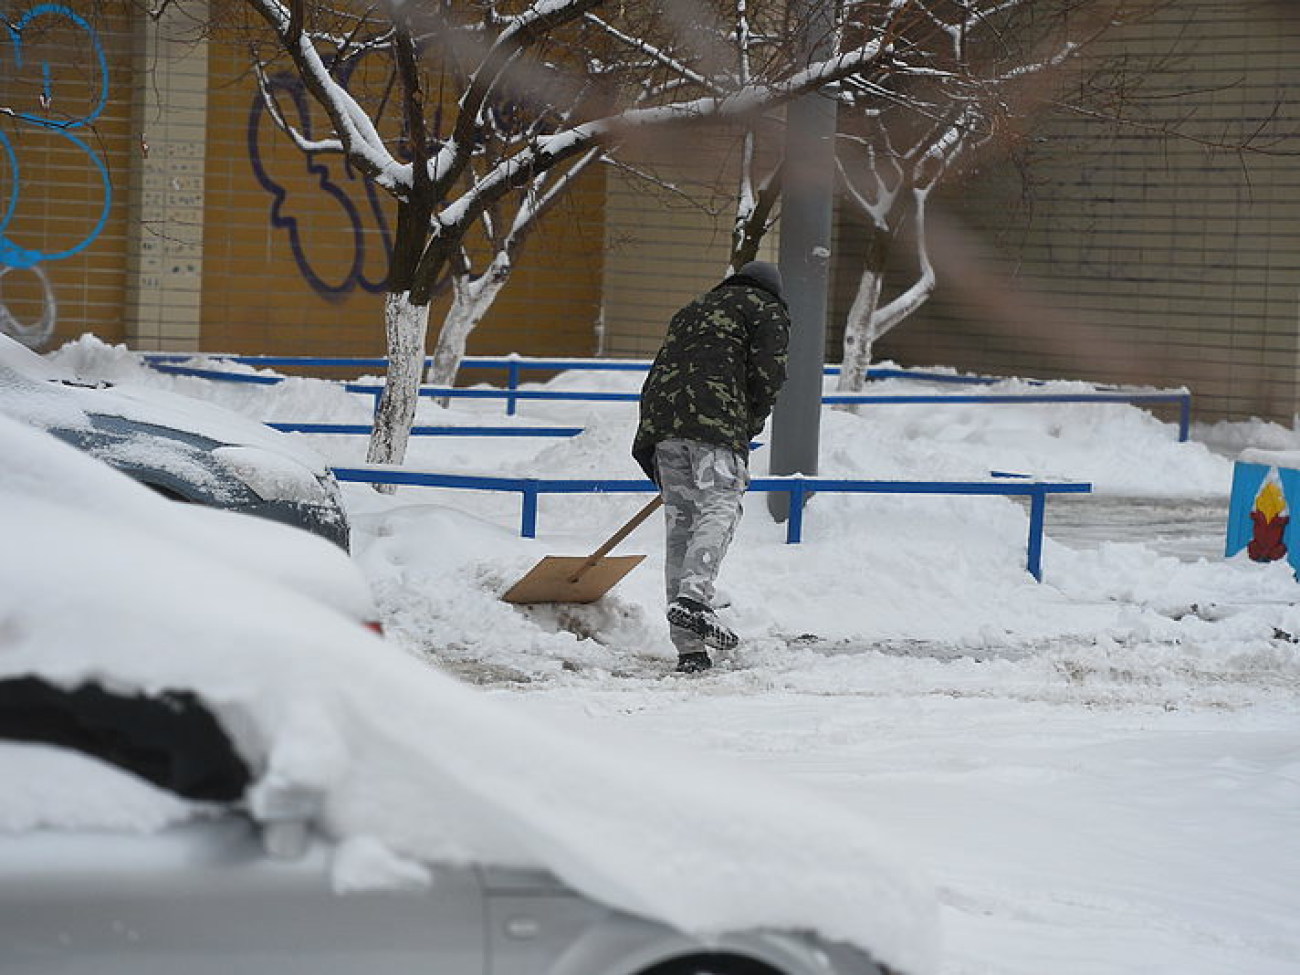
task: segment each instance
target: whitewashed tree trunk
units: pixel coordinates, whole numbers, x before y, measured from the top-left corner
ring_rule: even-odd
[[[883,250],[863,270],[845,327],[843,361],[836,391],[848,393],[860,392],[865,386],[874,348],[874,342],[916,312],[933,294],[937,279],[928,251],[926,214],[928,197],[933,185],[913,188],[913,220],[918,268],[918,276],[908,288],[883,307],[878,303],[883,283],[885,259]]]
[[[387,295],[385,302],[385,323],[389,363],[384,391],[380,400],[367,454],[367,463],[401,464],[404,458],[416,411],[428,324],[429,306],[411,304],[409,292],[394,292]],[[395,490],[391,484],[375,488],[385,493],[391,493]]]
[[[508,281],[512,270],[509,258],[499,254],[489,271],[475,278],[466,275],[454,277],[452,281],[453,301],[441,328],[426,380],[430,385],[449,387],[453,385],[466,351],[468,337],[490,309],[499,293]],[[448,402],[447,397],[438,401],[445,407]]]
[[[870,364],[876,335],[873,330],[873,322],[883,284],[883,271],[865,266],[860,275],[857,289],[846,322],[843,346],[843,360],[837,386],[838,392],[858,392],[864,387],[867,368]]]

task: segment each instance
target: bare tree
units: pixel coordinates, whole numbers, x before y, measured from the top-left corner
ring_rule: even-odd
[[[917,311],[932,295],[938,280],[927,245],[927,204],[935,188],[990,147],[1009,148],[1038,107],[1049,102],[1057,86],[1054,70],[1081,54],[1134,11],[1126,0],[929,0],[908,5],[910,17],[900,25],[900,67],[887,86],[846,83],[839,167],[841,193],[865,219],[867,236],[863,265],[845,324],[839,392],[861,391],[877,340]],[[912,281],[887,300],[884,296],[885,277],[898,242],[906,240],[912,249]]]
[[[508,280],[513,257],[535,220],[589,164],[615,150],[622,141],[682,126],[753,119],[792,99],[852,77],[873,75],[892,58],[887,18],[824,61],[800,65],[773,46],[761,66],[742,77],[697,28],[734,4],[626,3],[609,0],[536,0],[526,3],[491,0],[444,0],[416,5],[388,0],[357,14],[295,0],[244,0],[268,27],[276,55],[287,59],[330,120],[332,131],[323,138],[308,138],[275,109],[271,85],[264,85],[272,115],[303,151],[339,154],[396,202],[397,219],[384,309],[389,369],[368,454],[371,462],[401,462],[413,420],[428,326],[429,301],[441,287],[452,287],[453,301],[434,376],[445,379],[459,361],[465,335],[490,296]],[[363,53],[383,53],[392,70],[364,93],[349,91],[335,77],[340,64]],[[451,80],[455,99],[430,105],[430,95]],[[471,255],[484,244],[490,259],[476,271]],[[269,54],[258,62],[265,78]]]

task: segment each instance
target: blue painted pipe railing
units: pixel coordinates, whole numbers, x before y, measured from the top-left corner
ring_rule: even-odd
[[[1087,404],[1092,403],[1166,404],[1179,406],[1179,442],[1187,442],[1190,433],[1191,395],[1184,391],[1163,392],[1115,392],[929,395],[919,394],[823,394],[822,403],[827,405],[848,404],[909,405],[1069,403]],[[519,400],[581,401],[611,401],[634,402],[641,398],[638,392],[588,392],[553,390],[475,389],[439,387],[420,387],[419,396],[434,398],[504,399],[507,403],[507,414],[514,415]],[[373,395],[377,407],[384,386],[377,384],[349,383],[345,388],[350,392]]]
[[[509,356],[467,356],[462,360],[461,369],[505,369],[513,377],[510,385],[515,385],[523,371],[617,371],[648,372],[652,360],[641,359],[540,357]],[[387,357],[332,357],[175,353],[143,353],[142,357],[151,364],[174,364],[199,357],[229,361],[265,368],[278,367],[388,368]],[[946,384],[971,385],[990,385],[1006,381],[1006,377],[989,376],[899,367],[869,367],[866,372],[867,379],[905,379]],[[827,364],[822,369],[826,376],[838,376],[842,370],[839,364]],[[1101,391],[1123,392],[1123,387],[1103,385],[1095,387]],[[1030,385],[1044,385],[1046,380],[1020,379]],[[423,368],[427,370],[433,359],[425,357]]]
[[[1040,582],[1046,499],[1051,494],[1090,493],[1090,482],[1044,482],[1021,475],[994,473],[989,481],[894,481],[792,476],[753,478],[750,492],[787,492],[790,496],[786,541],[790,544],[802,542],[804,506],[813,493],[927,494],[1028,497],[1031,503],[1026,554],[1026,570]],[[330,468],[340,481],[519,493],[522,499],[521,536],[536,538],[539,499],[542,494],[646,493],[657,490],[648,479],[548,479],[438,473],[380,465]]]
[[[466,357],[461,367],[505,369],[508,375],[505,389],[476,389],[422,386],[418,395],[433,398],[504,399],[508,416],[516,415],[520,400],[587,401],[637,401],[638,392],[592,392],[518,389],[522,370],[648,371],[650,362],[642,360],[535,358],[509,357]],[[1136,405],[1174,405],[1179,411],[1178,438],[1181,443],[1189,440],[1192,399],[1188,390],[1128,390],[1107,386],[1089,392],[1071,393],[980,394],[937,396],[933,395],[823,394],[823,404],[877,404],[881,405],[946,404],[985,405],[1039,403],[1126,403]],[[275,366],[385,368],[385,358],[214,355],[206,357],[271,368]],[[174,364],[196,356],[170,353],[147,353],[142,357],[153,367],[163,372],[231,382],[273,384],[285,381],[283,377],[228,372]],[[895,378],[965,385],[989,385],[1006,380],[994,377],[968,376],[922,370],[872,368],[866,373],[869,379]],[[382,383],[345,383],[349,392],[373,396],[377,408],[383,389]],[[829,365],[824,370],[827,375],[839,374],[839,366]],[[1030,380],[1030,384],[1043,385],[1042,381]]]
[[[652,360],[642,359],[536,357],[509,355],[505,356],[466,356],[461,362],[461,369],[503,369],[518,377],[525,371],[617,371],[648,372]],[[304,368],[363,368],[386,369],[388,365],[387,357],[347,357],[295,356],[186,353],[143,353],[142,357],[151,364],[175,364],[198,358],[217,359],[263,368],[289,367]],[[988,384],[1004,381],[1003,377],[991,377],[895,367],[869,367],[866,374],[869,379],[900,378],[943,383],[968,384]],[[827,363],[823,370],[826,375],[840,375],[841,366]],[[422,368],[427,370],[432,362],[432,357],[426,357]],[[1040,379],[1026,381],[1041,384]]]
[[[428,425],[415,425],[410,432],[412,436],[511,437],[573,437],[583,432],[583,427],[444,426]],[[296,432],[314,434],[337,434],[370,436],[373,430],[373,424],[316,423],[312,422],[283,422],[273,421],[265,424],[283,432]]]

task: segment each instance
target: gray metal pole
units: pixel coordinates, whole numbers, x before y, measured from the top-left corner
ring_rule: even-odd
[[[836,110],[834,100],[813,93],[790,104],[787,109],[784,176],[782,188],[779,263],[792,322],[786,383],[774,406],[771,429],[770,471],[775,475],[799,473],[814,475],[818,472],[819,437],[832,231],[832,207]],[[797,0],[811,57],[826,54],[833,26],[834,0]],[[789,495],[773,491],[768,496],[769,511],[778,522],[789,517]]]

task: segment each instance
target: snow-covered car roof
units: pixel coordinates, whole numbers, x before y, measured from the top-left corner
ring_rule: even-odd
[[[316,471],[324,471],[324,461],[316,452],[271,428],[225,408],[174,392],[141,385],[96,382],[84,383],[66,366],[33,352],[6,335],[0,334],[0,366],[33,381],[58,383],[57,392],[26,402],[5,402],[5,412],[41,427],[66,422],[70,416],[68,404],[75,404],[86,416],[81,422],[89,424],[88,415],[114,416],[162,427],[179,427],[190,433],[222,443],[261,447],[291,456],[299,463]],[[24,387],[24,394],[30,395],[31,390]]]
[[[0,414],[0,497],[38,497],[63,508],[89,513],[121,528],[126,543],[137,537],[153,536],[269,582],[286,587],[333,608],[355,621],[373,623],[378,615],[368,583],[349,556],[324,538],[266,519],[194,505],[176,505],[114,469],[50,435]]]
[[[248,799],[255,814],[286,795],[314,810],[317,826],[338,841],[367,838],[401,857],[547,870],[590,898],[700,935],[760,928],[817,931],[829,939],[857,944],[902,972],[933,971],[936,907],[929,885],[894,855],[868,822],[791,784],[632,738],[602,741],[529,717],[505,701],[463,684],[363,629],[329,605],[229,562],[104,504],[85,504],[75,491],[34,491],[33,470],[0,477],[0,533],[7,553],[0,563],[0,678],[36,676],[64,688],[92,681],[126,692],[192,691],[216,714],[256,780]],[[69,809],[76,791],[8,775],[0,799],[0,827],[81,825],[148,830],[175,819],[178,809],[133,793],[136,813],[100,809],[104,824],[85,821],[94,808]],[[0,450],[41,435],[0,418]],[[10,766],[31,759],[31,752],[9,745],[0,754]]]
[[[142,385],[82,382],[64,366],[34,353],[0,334],[0,413],[48,431],[144,482],[177,497],[213,506],[246,511],[309,529],[347,547],[348,527],[338,488],[323,458],[303,443],[230,410],[187,396]]]

